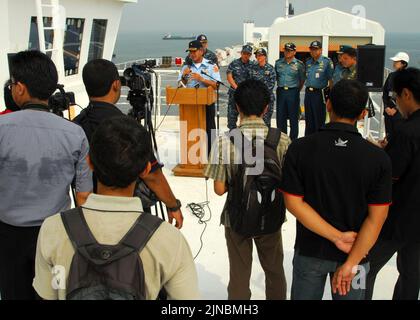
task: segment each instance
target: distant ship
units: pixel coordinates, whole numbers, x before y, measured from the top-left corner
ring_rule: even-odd
[[[174,36],[170,34],[165,35],[162,39],[165,40],[193,40],[197,38],[194,36]]]

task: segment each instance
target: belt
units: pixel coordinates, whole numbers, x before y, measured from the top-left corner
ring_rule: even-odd
[[[322,89],[310,87],[307,87],[306,90],[306,92],[318,92],[322,91]]]
[[[284,86],[286,87],[277,87],[280,89],[285,91],[297,89],[299,88],[295,87],[288,87]]]

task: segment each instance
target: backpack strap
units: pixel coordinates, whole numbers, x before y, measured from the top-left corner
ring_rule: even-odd
[[[76,250],[90,245],[97,244],[97,242],[90,230],[88,226],[83,213],[82,208],[78,207],[61,213],[61,218],[67,233],[75,249]]]
[[[120,242],[120,244],[133,249],[140,253],[157,230],[163,222],[160,218],[143,212],[126,235]]]
[[[278,145],[281,139],[282,130],[275,128],[269,128],[268,134],[265,140],[265,144],[274,150],[277,150]]]

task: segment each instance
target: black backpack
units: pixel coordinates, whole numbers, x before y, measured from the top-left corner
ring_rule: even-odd
[[[149,214],[141,214],[130,230],[118,244],[113,246],[99,244],[90,231],[81,208],[77,208],[61,213],[61,217],[67,233],[75,250],[67,280],[67,300],[145,300],[145,283],[143,265],[139,254],[163,221],[156,217]]]
[[[277,232],[281,227],[285,220],[285,213],[286,211],[282,194],[280,190],[281,176],[281,165],[276,150],[281,138],[281,130],[270,128],[267,138],[264,141],[264,159],[256,160],[264,163],[264,167],[263,172],[259,175],[248,175],[249,169],[255,167],[256,163],[245,163],[244,151],[250,152],[249,148],[251,148],[254,156],[256,151],[256,138],[249,142],[239,129],[232,130],[229,137],[236,149],[241,152],[241,164],[235,164],[236,170],[228,187],[227,206],[231,229],[241,235],[248,238],[252,238]],[[244,143],[238,146],[237,139],[238,135],[243,136],[240,140]]]

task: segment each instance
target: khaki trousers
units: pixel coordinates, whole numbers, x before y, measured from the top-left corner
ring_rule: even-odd
[[[234,232],[226,226],[225,231],[230,267],[230,279],[228,287],[228,300],[251,300],[250,282],[252,267],[252,263],[253,243],[255,243],[261,265],[265,273],[266,281],[266,300],[286,300],[286,294],[287,288],[283,265],[283,250],[281,230],[276,233],[252,239],[246,238]]]

